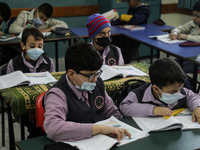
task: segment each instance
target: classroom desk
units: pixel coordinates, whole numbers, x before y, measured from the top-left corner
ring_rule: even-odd
[[[165,25],[163,26],[159,26],[152,24],[146,24],[144,25],[140,25],[145,27],[145,30],[134,31],[130,31],[126,30],[125,29],[121,30],[122,34],[127,37],[137,41],[150,47],[163,52],[170,55],[174,56],[183,60],[184,60],[188,57],[190,57],[197,56],[200,52],[200,46],[192,47],[182,47],[178,45],[181,43],[177,43],[169,44],[159,41],[155,39],[148,38],[148,36],[157,35],[162,35],[167,33],[161,30],[169,29],[173,29],[171,28],[173,27]]]
[[[161,51],[167,54],[167,55],[171,55],[175,57],[180,59],[180,63],[181,67],[183,66],[183,62],[184,60],[188,60],[194,62],[195,64],[195,66],[193,72],[193,79],[192,88],[194,92],[196,92],[197,72],[197,65],[200,65],[200,63],[198,62],[196,62],[192,59],[190,58],[196,57],[199,53],[200,55],[200,46],[190,47],[182,47],[178,45],[181,43],[177,43],[169,44],[153,39],[148,38],[148,36],[156,35],[160,35],[167,34],[164,32],[168,30],[165,29],[172,29],[173,27],[165,25],[163,26],[159,26],[152,24],[147,24],[143,25],[140,25],[145,27],[145,30],[131,31],[123,29],[120,28],[120,33],[121,31],[122,35],[139,42],[150,47],[151,47],[151,62],[152,64],[153,54],[153,49],[155,49],[159,51]],[[114,28],[118,28],[120,27],[116,27]]]
[[[20,121],[18,120],[24,121],[20,117],[26,114],[32,113],[35,112],[35,102],[39,94],[44,92],[48,90],[53,85],[35,85],[33,86],[20,86],[6,89],[0,90],[0,99],[4,101],[7,105],[8,109],[8,115],[9,133],[10,145],[10,149],[14,149],[13,146],[13,141],[15,141],[14,137],[12,121],[12,118],[11,111],[16,121]],[[115,78],[104,82],[106,90],[109,95],[111,95],[121,87],[126,80],[136,78],[141,79],[147,82],[149,82],[149,77],[147,76],[144,76],[140,77],[135,77],[119,78]],[[141,70],[147,73],[148,73],[148,70],[149,64],[145,63],[134,63],[136,64],[132,64],[132,65]],[[57,72],[51,74],[58,80],[64,73],[65,72]],[[24,129],[23,122],[21,122],[21,139],[25,139],[24,134]],[[4,113],[1,114],[4,115]]]
[[[130,143],[119,147],[114,146],[111,150],[162,150],[192,150],[200,148],[200,142],[199,144],[200,136],[200,131],[199,129],[183,131],[176,129],[178,130],[174,130],[159,132],[153,132],[147,137]],[[38,150],[42,150],[46,144],[54,143],[45,136],[40,136],[42,137],[39,137],[27,140],[16,142],[17,147],[21,150],[33,150],[37,149]],[[123,118],[122,121],[136,128],[140,129],[137,125],[132,119],[133,118]]]
[[[56,63],[55,66],[56,64],[55,68],[56,66],[56,71],[58,71],[58,42],[61,41],[66,41],[66,39],[69,43],[69,47],[71,44],[71,40],[76,38],[78,37],[77,35],[73,33],[69,36],[65,36],[60,34],[55,34],[57,33],[52,32],[50,35],[45,38],[44,42],[55,42],[55,59]],[[14,39],[6,41],[0,41],[0,45],[12,45],[19,44],[21,41],[21,39],[17,38]],[[65,48],[64,50],[66,50]]]

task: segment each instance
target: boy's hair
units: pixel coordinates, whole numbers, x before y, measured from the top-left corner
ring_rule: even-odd
[[[40,12],[46,15],[46,17],[50,18],[52,15],[53,11],[53,7],[51,5],[47,3],[44,3],[38,7],[39,12]]]
[[[197,1],[193,7],[193,11],[196,11],[200,12],[200,1]]]
[[[8,21],[11,15],[11,11],[9,6],[5,3],[4,2],[0,2],[0,16],[2,16],[4,18],[5,22]]]
[[[78,43],[68,48],[65,54],[65,68],[67,72],[70,69],[75,70],[73,71],[79,72],[83,70],[93,71],[98,70],[101,68],[103,61],[102,57],[99,54],[93,47],[93,46],[88,43]]]
[[[156,85],[161,89],[165,86],[171,85],[175,83],[176,82],[181,83],[185,83],[186,78],[185,74],[180,66],[175,60],[168,58],[162,58],[164,59],[160,59],[154,62],[153,63],[149,68],[149,74],[152,85]]]
[[[31,34],[35,39],[37,41],[39,41],[43,39],[44,41],[44,36],[37,28],[31,27],[30,28],[26,28],[23,30],[22,37],[22,41],[24,44],[25,46],[26,44],[27,39]]]

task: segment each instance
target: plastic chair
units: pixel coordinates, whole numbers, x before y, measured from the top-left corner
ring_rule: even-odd
[[[38,96],[36,100],[36,125],[37,127],[41,127],[42,130],[45,131],[43,127],[44,117],[45,110],[44,109],[42,104],[43,96],[44,96],[46,92],[44,92],[39,95]]]

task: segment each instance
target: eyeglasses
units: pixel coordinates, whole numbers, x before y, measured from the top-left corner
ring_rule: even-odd
[[[90,81],[90,82],[94,80],[95,76],[97,78],[101,76],[99,75],[101,75],[103,71],[101,70],[100,70],[95,74],[93,74],[89,75],[81,73],[82,72],[77,72],[77,74],[80,74],[86,77],[88,77],[88,81]]]

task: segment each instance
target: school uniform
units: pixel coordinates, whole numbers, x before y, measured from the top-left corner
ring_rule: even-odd
[[[152,92],[152,84],[144,84],[133,92],[130,92],[127,96],[121,103],[119,107],[122,114],[126,117],[141,117],[154,116],[153,114],[153,110],[155,106],[165,107],[171,109],[181,107],[189,107],[189,108],[192,112],[195,108],[200,106],[200,95],[197,94],[188,89],[184,88],[181,90],[181,94],[180,99],[176,102],[172,104],[166,104],[163,102],[155,98]],[[142,94],[142,95],[139,94],[143,93]]]
[[[131,19],[127,22],[125,23],[128,24],[137,25],[142,24],[146,24],[151,13],[151,10],[149,6],[145,4],[142,4],[134,8],[129,8],[129,9],[127,13],[128,15],[132,15]]]
[[[171,31],[171,33],[176,32],[178,33],[176,34],[185,34],[187,35],[187,39],[185,40],[194,42],[199,43],[200,43],[200,25],[195,25],[192,19],[191,21],[190,21],[183,25],[177,27]],[[190,61],[184,61],[183,64],[183,71],[186,73],[193,73],[193,71],[194,63]],[[198,70],[200,70],[200,66],[199,65]],[[179,59],[176,60],[179,62]]]
[[[187,39],[185,40],[194,42],[199,43],[200,43],[200,25],[195,25],[192,19],[191,21],[190,21],[183,25],[177,27],[171,31],[171,33],[176,32],[179,34],[185,34],[187,35]]]
[[[48,137],[49,138],[55,141],[75,141],[91,137],[92,135],[92,126],[95,122],[106,119],[112,116],[120,119],[123,117],[114,104],[112,99],[108,95],[104,88],[103,81],[99,78],[97,81],[97,85],[94,90],[90,92],[77,89],[69,80],[66,74],[61,77],[61,78],[46,94],[44,98],[44,102],[45,112],[44,116],[45,118],[43,125]]]
[[[122,55],[121,50],[120,48],[114,45],[111,44],[104,48],[102,55],[101,53],[100,55],[102,56],[103,60],[103,64],[110,65],[108,66],[117,65],[124,65],[124,60]],[[93,42],[90,42],[91,45],[95,48],[93,44]]]
[[[45,54],[43,54],[38,58],[36,63],[34,64],[36,65],[33,65],[25,59],[24,54],[25,53],[21,53],[21,55],[19,55],[14,58],[10,60],[7,66],[7,70],[6,74],[8,74],[17,70],[20,70],[24,73],[32,73],[48,71],[51,72],[55,72],[55,67],[53,61],[50,57]]]
[[[49,28],[51,27],[53,30],[54,32],[55,30],[55,28],[58,27],[68,28],[68,25],[63,21],[58,20],[51,18],[50,17],[47,21],[43,22],[43,24],[39,26],[35,26],[33,22],[33,20],[35,17],[35,9],[34,9],[30,11],[21,11],[20,13],[14,22],[10,25],[9,29],[9,33],[18,34],[22,32],[24,28],[31,27],[35,27],[39,29],[39,30]]]

